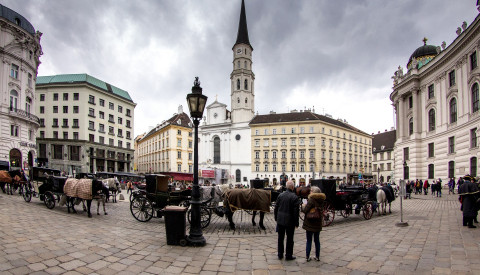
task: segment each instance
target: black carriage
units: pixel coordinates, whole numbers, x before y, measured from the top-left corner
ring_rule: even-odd
[[[30,171],[30,181],[25,185],[23,195],[25,201],[30,202],[32,197],[39,197],[42,202],[43,200],[48,209],[54,209],[56,202],[59,202],[62,194],[63,196],[63,188],[65,184],[67,177],[60,176],[61,172],[60,170],[40,167],[32,167]]]
[[[335,212],[337,211],[346,219],[354,210],[356,215],[362,213],[363,217],[367,220],[373,216],[373,203],[369,198],[368,191],[362,186],[344,186],[337,190],[335,180],[313,180],[311,186],[318,186],[326,196],[326,200],[324,206],[324,226],[330,225],[333,221],[335,217]]]
[[[162,209],[169,205],[178,205],[188,207],[191,194],[191,190],[185,190],[179,191],[173,190],[169,190],[168,182],[170,177],[159,174],[148,174],[150,175],[145,175],[146,183],[145,189],[141,189],[134,193],[133,193],[130,205],[130,209],[133,216],[140,222],[147,222],[153,217],[161,218],[163,216]]]

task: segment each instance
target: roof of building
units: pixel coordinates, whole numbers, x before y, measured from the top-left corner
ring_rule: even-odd
[[[419,68],[420,67],[424,65],[430,61],[434,57],[439,54],[438,47],[433,45],[428,45],[426,44],[427,40],[425,37],[423,41],[425,43],[414,51],[410,57],[407,64],[407,68],[410,68],[410,63],[414,60],[418,60],[422,58],[429,57],[429,60],[425,61],[423,65],[423,63],[419,64]]]
[[[320,121],[338,126],[356,132],[367,135],[370,135],[342,121],[308,111],[301,112],[295,112],[276,114],[256,115],[248,125],[263,124],[276,123],[295,122],[316,121]]]
[[[375,152],[390,151],[394,149],[394,145],[396,140],[396,130],[390,130],[392,131],[387,131],[373,135],[372,142],[372,150],[376,149],[375,150]],[[382,150],[382,146],[384,146],[383,148]]]
[[[112,93],[125,99],[133,102],[128,92],[98,79],[87,74],[61,74],[63,75],[43,76],[38,76],[36,81],[36,85],[38,86],[50,84],[59,84],[82,83],[87,83],[105,91],[105,92]]]
[[[6,19],[14,24],[19,26],[32,35],[35,35],[35,30],[32,24],[20,14],[0,4],[0,17],[2,17]]]
[[[142,137],[139,139],[141,140],[145,139],[154,134],[160,130],[170,125],[174,125],[183,127],[188,128],[192,128],[192,124],[190,118],[186,113],[182,112],[183,113],[179,113],[175,114],[169,119],[158,125],[151,130]]]
[[[235,45],[240,44],[246,44],[250,46],[253,49],[249,41],[248,31],[247,24],[244,0],[242,0],[241,8],[241,12],[239,22],[239,26],[237,35],[237,39]]]

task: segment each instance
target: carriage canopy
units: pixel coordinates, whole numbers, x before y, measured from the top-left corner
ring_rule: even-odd
[[[170,177],[165,175],[159,174],[147,174],[146,176],[145,174],[146,184],[146,190],[148,193],[167,192],[168,192],[168,185],[169,179]]]

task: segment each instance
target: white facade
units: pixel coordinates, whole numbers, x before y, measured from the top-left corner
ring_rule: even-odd
[[[244,4],[242,0],[239,28],[237,36],[237,40],[233,48],[233,70],[230,77],[231,81],[231,107],[232,111],[227,110],[227,105],[216,101],[206,107],[206,117],[199,129],[199,170],[213,168],[226,170],[221,179],[222,182],[240,183],[245,184],[252,178],[251,173],[251,137],[250,128],[248,124],[254,116],[254,81],[255,77],[252,68],[252,53],[253,49],[249,42]]]
[[[43,53],[40,43],[41,33],[35,30],[31,24],[21,15],[0,4],[0,22],[2,26],[0,33],[0,58],[3,62],[0,66],[0,85],[1,89],[0,98],[0,160],[10,162],[11,169],[27,168],[34,165],[36,154],[35,136],[40,122],[35,115],[35,107],[36,103],[34,82],[37,76],[38,67],[40,63],[39,58]]]
[[[425,57],[412,58],[409,62],[409,71],[404,75],[401,68],[395,73],[393,91],[390,96],[396,110],[397,138],[394,151],[395,165],[395,180],[406,179],[436,179],[441,178],[445,183],[447,178],[453,177],[457,178],[466,174],[477,176],[479,151],[477,138],[480,120],[479,101],[480,69],[478,65],[478,54],[480,50],[480,18],[478,15],[469,27],[465,22],[457,31],[458,37],[447,47],[438,48],[436,55]]]

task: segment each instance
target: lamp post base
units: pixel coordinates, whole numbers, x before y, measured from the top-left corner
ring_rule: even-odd
[[[395,224],[397,227],[405,227],[410,225],[406,222],[399,222]]]
[[[191,236],[187,236],[186,238],[190,246],[198,247],[201,246],[205,246],[206,242],[205,237],[204,239],[203,235],[199,236],[195,236],[189,235]]]

